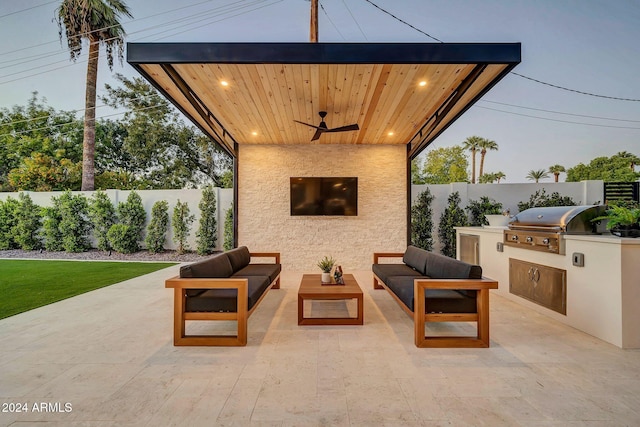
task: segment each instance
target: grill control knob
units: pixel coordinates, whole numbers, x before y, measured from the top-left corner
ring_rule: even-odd
[[[544,238],[542,242],[544,243],[542,244],[548,245],[550,243],[550,239],[548,238]]]
[[[517,235],[513,235],[512,237],[511,235],[511,240],[514,241],[518,241],[518,237]]]
[[[526,242],[529,243],[533,242],[533,237],[529,236],[526,237]]]

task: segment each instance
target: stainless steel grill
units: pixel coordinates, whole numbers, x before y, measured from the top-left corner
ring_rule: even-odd
[[[590,221],[603,214],[607,208],[603,205],[589,205],[587,206],[543,207],[528,209],[517,214],[509,224],[509,229],[504,231],[503,239],[505,245],[558,254],[565,254],[563,234],[598,234],[603,231],[600,226]]]

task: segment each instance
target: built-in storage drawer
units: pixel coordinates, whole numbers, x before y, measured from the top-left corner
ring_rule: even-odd
[[[510,293],[514,294],[562,314],[566,315],[566,270],[559,269],[511,258],[509,260],[509,285]]]

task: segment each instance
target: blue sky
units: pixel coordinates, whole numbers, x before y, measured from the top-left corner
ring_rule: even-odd
[[[445,42],[522,42],[522,62],[514,72],[563,87],[613,97],[640,99],[640,0],[596,0],[370,0],[375,4],[430,35]],[[598,156],[609,156],[624,150],[640,156],[640,102],[622,101],[583,95],[542,85],[515,75],[509,75],[435,141],[432,147],[457,145],[472,134],[497,141],[500,150],[487,154],[485,171],[506,173],[506,183],[523,182],[529,170],[547,168],[556,162],[569,168]],[[310,2],[305,0],[125,0],[135,18],[122,20],[130,42],[177,41],[191,42],[240,41],[308,41]],[[83,108],[86,50],[74,65],[59,40],[57,24],[53,21],[54,11],[60,1],[34,0],[11,1],[0,0],[0,108],[26,104],[32,91],[37,91],[55,109],[78,110]],[[320,42],[434,42],[430,38],[382,12],[366,0],[320,0]],[[101,63],[98,92],[103,92],[104,83],[113,83],[106,63]],[[134,77],[137,73],[126,64],[115,64],[113,71]],[[115,114],[111,109],[98,108],[97,116]]]

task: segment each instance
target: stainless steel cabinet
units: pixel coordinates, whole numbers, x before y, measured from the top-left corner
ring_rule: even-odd
[[[460,247],[460,260],[474,265],[480,265],[479,254],[479,241],[480,237],[478,235],[474,235],[459,233]]]
[[[510,258],[509,261],[509,285],[510,293],[514,294],[540,305],[560,313],[566,315],[566,270],[564,270]]]

